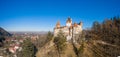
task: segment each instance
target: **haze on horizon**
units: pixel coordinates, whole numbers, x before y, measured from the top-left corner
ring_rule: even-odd
[[[0,0],[0,26],[8,31],[50,31],[48,30],[52,31],[54,27],[55,26],[57,21],[60,21],[61,23],[61,25],[65,25],[66,21],[69,16],[71,17],[73,22],[77,22],[77,23],[81,21],[83,22],[83,29],[85,29],[91,27],[93,22],[96,21],[102,22],[105,18],[110,18],[115,16],[119,16],[120,12],[120,0]]]

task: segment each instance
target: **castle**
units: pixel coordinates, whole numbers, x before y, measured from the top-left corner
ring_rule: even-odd
[[[82,32],[82,24],[83,26],[82,22],[78,23],[76,23],[72,24],[72,21],[70,17],[69,16],[66,22],[66,26],[62,26],[60,25],[60,21],[58,21],[54,29],[54,36],[58,36],[57,35],[60,30],[63,32],[67,39],[67,41],[71,40],[73,36]],[[73,40],[75,41],[74,38]]]

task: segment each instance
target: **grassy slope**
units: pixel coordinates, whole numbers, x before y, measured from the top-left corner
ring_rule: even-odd
[[[43,47],[39,49],[36,55],[36,57],[58,57],[58,53],[53,42],[54,41],[51,41],[49,42],[43,46]],[[72,44],[68,43],[67,44],[67,48],[65,49],[63,54],[60,55],[63,57],[76,57],[76,55],[73,49],[73,48]]]

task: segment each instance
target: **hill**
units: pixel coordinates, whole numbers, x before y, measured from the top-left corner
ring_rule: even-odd
[[[2,28],[0,26],[0,36],[11,36],[13,34],[11,34]]]
[[[73,43],[66,42],[67,46],[67,47],[64,51],[66,52],[62,54],[61,53],[61,57],[119,57],[120,55],[120,18],[118,18],[114,17],[114,18],[109,19],[111,20],[106,20],[102,23],[96,22],[94,22],[92,28],[90,30],[86,30],[85,33],[81,33],[84,34],[78,37],[81,40],[78,40],[79,45],[71,44]],[[58,53],[55,48],[54,42],[52,41],[49,42],[41,48],[39,50],[37,54],[35,55],[38,57],[59,57]]]
[[[47,43],[41,48],[40,48],[36,55],[36,57],[59,57],[59,55],[55,47],[55,45],[53,41],[51,41]],[[66,41],[67,46],[64,53],[60,55],[63,57],[76,57],[76,55],[74,51],[73,45],[71,43],[67,43]]]

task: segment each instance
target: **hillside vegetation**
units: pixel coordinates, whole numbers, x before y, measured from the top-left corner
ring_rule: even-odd
[[[77,35],[78,39],[77,42],[78,42],[77,44],[72,42],[67,42],[63,41],[65,40],[63,35],[61,34],[60,33],[58,37],[52,37],[52,39],[48,42],[41,48],[39,50],[36,55],[38,57],[115,57],[120,56],[120,18],[118,17],[113,17],[115,18],[107,19],[101,23],[100,23],[96,21],[93,24],[92,28],[88,30],[84,30],[81,35],[81,32],[80,35]],[[58,51],[63,51],[62,53]]]
[[[98,22],[94,22],[93,25],[92,29],[86,32],[87,34],[86,33],[86,38],[91,38],[88,40],[87,47],[89,47],[89,48],[93,53],[93,57],[116,57],[120,55],[120,18],[118,17],[113,17],[115,18],[107,19],[102,23],[101,24]]]

